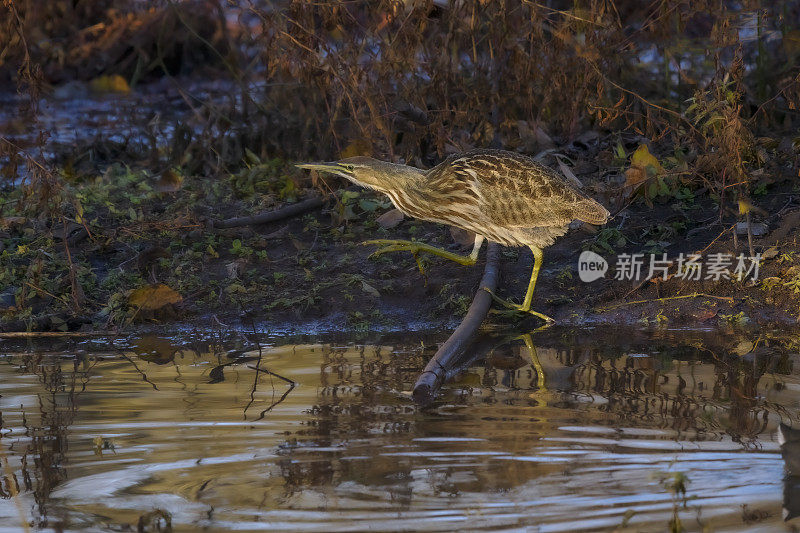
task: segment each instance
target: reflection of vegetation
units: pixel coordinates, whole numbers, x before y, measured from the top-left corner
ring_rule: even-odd
[[[101,472],[106,457],[130,454],[131,434],[114,427],[115,423],[123,427],[145,413],[166,413],[175,408],[193,411],[198,387],[204,385],[230,390],[240,383],[252,383],[250,390],[233,396],[241,400],[233,405],[236,418],[260,419],[288,396],[296,384],[269,370],[260,356],[239,347],[229,352],[224,348],[238,345],[226,335],[218,339],[209,338],[181,345],[172,340],[154,336],[145,336],[135,339],[124,349],[119,346],[123,342],[108,343],[100,340],[83,344],[87,348],[76,351],[73,345],[52,340],[52,345],[64,351],[43,352],[34,349],[4,356],[3,375],[22,376],[14,389],[25,402],[23,406],[6,406],[0,414],[0,431],[12,471],[8,480],[0,471],[0,498],[11,498],[8,482],[23,494],[31,494],[35,502],[34,523],[41,528],[56,527],[62,523],[64,510],[52,513],[51,494],[85,465],[87,454],[94,457]],[[172,518],[167,510],[158,509],[137,517],[142,530],[169,531]],[[117,436],[97,435],[98,429],[75,430],[73,426],[82,408],[89,413],[83,417],[98,417],[94,422]],[[171,390],[181,390],[187,401],[176,406],[163,405],[163,395]],[[260,410],[257,416],[248,416],[247,410],[252,404]],[[281,379],[290,385],[283,391],[276,387]],[[128,413],[128,419],[115,419],[115,413]],[[223,392],[227,403],[231,392]]]
[[[244,409],[243,414],[247,419],[247,411],[256,401],[256,396],[259,391],[259,379],[261,373],[265,374],[271,378],[275,378],[289,385],[280,396],[274,400],[265,408],[261,410],[256,420],[262,420],[266,415],[270,411],[283,402],[294,389],[298,383],[266,368],[262,368],[263,352],[262,348],[255,335],[258,353],[255,359],[256,365],[247,367],[255,371],[252,388],[250,392],[250,400]],[[211,381],[217,383],[224,380],[222,369],[225,366],[237,364],[247,359],[242,357],[237,357],[233,360],[225,365],[220,365],[211,372],[217,371],[216,376],[212,376],[214,381]],[[273,394],[275,390],[273,385]]]
[[[702,342],[669,349],[656,357],[641,354],[593,356],[575,366],[574,381],[575,390],[593,394],[602,393],[608,403],[602,408],[624,420],[661,427],[670,427],[680,433],[688,432],[698,435],[713,434],[723,431],[739,442],[749,442],[766,429],[769,412],[785,413],[780,404],[767,399],[782,390],[778,376],[788,374],[789,350],[796,349],[781,342],[764,342],[739,355],[731,346],[712,348]]]
[[[504,397],[504,404],[511,405],[524,401],[529,396],[496,392],[495,388],[525,391],[540,390],[540,372],[548,380],[547,394],[554,395],[560,407],[598,410],[627,425],[673,429],[678,434],[702,439],[726,433],[735,441],[749,443],[766,429],[768,412],[784,413],[780,403],[771,399],[782,390],[778,376],[787,374],[788,354],[774,340],[771,347],[761,347],[742,357],[730,352],[720,357],[700,343],[644,345],[640,349],[653,350],[656,355],[629,353],[634,347],[601,349],[578,344],[569,349],[551,349],[539,339],[536,349],[539,372],[531,363],[523,341],[503,342],[488,353],[485,366],[473,366],[452,386],[445,389],[445,401],[470,406],[474,394],[488,402],[495,397]],[[413,375],[413,365],[395,366],[400,362],[384,356],[383,351],[364,348],[355,359],[349,349],[328,350],[321,371],[321,403],[312,411],[321,429],[326,427],[323,442],[330,443],[345,438],[348,430],[358,435],[376,429],[397,431],[402,426],[382,424],[383,418],[371,408],[375,401],[387,401],[381,392],[403,387]],[[604,399],[593,408],[592,397]]]
[[[672,499],[672,516],[668,525],[670,533],[681,533],[686,530],[680,518],[680,508],[686,508],[689,500],[687,497],[687,487],[689,480],[685,473],[681,472],[673,472],[669,473],[663,472],[657,473],[661,483],[668,492],[670,492]]]
[[[139,532],[147,532],[151,531],[156,532],[163,532],[168,533],[172,531],[172,517],[170,513],[161,509],[157,509],[144,514],[139,517],[137,528]]]
[[[15,484],[19,492],[32,494],[36,505],[35,523],[43,527],[48,527],[50,493],[67,478],[67,454],[69,450],[68,432],[77,412],[77,399],[88,382],[89,374],[94,362],[88,359],[77,359],[65,369],[59,360],[36,354],[24,355],[20,362],[22,371],[36,376],[42,391],[38,396],[38,413],[28,407],[22,412],[21,420],[14,417],[9,421],[18,423],[21,427],[7,425],[9,418],[0,416],[0,429],[11,430],[9,434],[3,435],[4,441],[14,435],[21,442],[13,444],[12,451],[19,463],[19,473],[13,473],[13,480],[7,481]],[[8,498],[9,494],[3,492],[0,497]]]

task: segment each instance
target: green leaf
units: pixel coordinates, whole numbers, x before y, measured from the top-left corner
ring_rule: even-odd
[[[359,207],[364,211],[368,212],[372,212],[376,210],[379,206],[378,202],[372,200],[362,199],[359,202]]]
[[[295,196],[296,188],[294,183],[291,179],[287,179],[284,185],[279,192],[279,198],[289,201],[295,201]]]
[[[344,192],[343,190],[341,197],[341,201],[343,204],[347,204],[350,200],[357,198],[361,195],[358,191],[349,191],[345,190]]]
[[[251,165],[258,165],[262,163],[259,157],[249,149],[245,147],[245,154],[247,162]]]
[[[618,141],[616,146],[615,149],[615,156],[619,159],[626,159],[627,155],[621,141]]]

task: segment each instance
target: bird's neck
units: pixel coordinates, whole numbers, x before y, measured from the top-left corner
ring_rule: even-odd
[[[391,191],[401,191],[416,190],[423,186],[426,181],[426,177],[424,171],[415,167],[399,164],[391,164],[391,166],[384,171],[380,181],[381,186],[373,187],[381,192],[388,193]]]

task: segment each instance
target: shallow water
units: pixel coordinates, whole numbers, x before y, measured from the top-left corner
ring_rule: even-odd
[[[20,514],[36,528],[103,531],[152,526],[169,515],[173,529],[304,531],[516,529],[540,531],[597,530],[665,531],[676,516],[687,530],[788,530],[796,521],[783,522],[784,464],[775,433],[779,421],[800,423],[800,350],[790,335],[674,331],[569,330],[553,328],[532,335],[535,363],[521,338],[483,337],[475,357],[429,409],[418,409],[408,396],[416,377],[442,337],[415,333],[365,340],[277,338],[213,334],[107,340],[0,341],[0,428],[4,479],[0,489],[0,530],[19,531]],[[9,473],[20,491],[14,498]],[[788,489],[787,505],[793,507],[794,495]]]

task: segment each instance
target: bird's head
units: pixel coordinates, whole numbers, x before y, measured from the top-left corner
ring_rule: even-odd
[[[331,162],[307,163],[295,165],[300,168],[319,171],[343,177],[358,185],[383,192],[403,187],[402,181],[414,177],[418,177],[422,175],[420,170],[409,166],[381,161],[373,158],[358,156]]]

